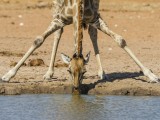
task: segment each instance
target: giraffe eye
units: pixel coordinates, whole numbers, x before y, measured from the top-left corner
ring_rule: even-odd
[[[66,70],[71,74],[71,70],[70,69]]]
[[[86,68],[84,68],[82,74],[85,74],[87,72]]]
[[[86,70],[82,72],[83,76],[87,71]]]

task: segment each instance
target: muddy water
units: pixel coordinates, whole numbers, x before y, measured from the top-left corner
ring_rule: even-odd
[[[137,97],[115,96],[90,96],[86,95],[82,96],[62,95],[22,95],[18,96],[0,96],[0,120],[136,120],[145,120],[159,120],[160,116],[160,97]]]

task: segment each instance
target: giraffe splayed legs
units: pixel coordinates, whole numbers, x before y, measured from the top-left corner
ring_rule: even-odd
[[[50,64],[48,70],[44,76],[43,77],[44,79],[49,80],[51,79],[54,73],[54,66],[56,55],[59,42],[60,39],[63,32],[63,28],[58,30],[54,33],[54,42],[52,52]]]
[[[153,74],[151,70],[147,69],[138,59],[129,48],[127,45],[125,40],[119,35],[110,30],[103,20],[101,19],[103,18],[99,18],[93,25],[95,27],[111,37],[112,39],[113,37],[113,41],[114,39],[116,43],[117,42],[120,47],[126,51],[127,54],[128,52],[128,54],[140,68],[146,77],[147,76],[150,80],[150,82],[158,82],[156,83],[160,82],[160,78],[159,78],[155,75]]]
[[[90,25],[88,31],[89,34],[93,45],[96,58],[98,66],[98,75],[100,78],[101,79],[109,79],[103,70],[101,63],[99,52],[99,50],[97,40],[97,29],[94,27]]]
[[[55,19],[55,20],[52,21],[50,26],[48,28],[42,35],[37,37],[35,41],[34,40],[33,44],[27,52],[23,57],[17,64],[14,68],[13,68],[7,73],[2,77],[2,81],[7,82],[13,77],[15,76],[18,70],[26,60],[37,48],[41,46],[47,37],[54,32],[59,29],[62,29],[64,26],[64,24],[60,22]],[[55,46],[59,45],[58,44],[59,39],[55,39]],[[56,47],[53,48],[54,50],[55,53],[57,48]],[[52,68],[51,70],[48,72],[52,72]],[[60,38],[60,36],[57,37]],[[54,55],[53,58],[54,60]],[[55,54],[54,52],[53,54]],[[53,64],[52,62],[51,64]],[[60,34],[61,36],[61,33]]]

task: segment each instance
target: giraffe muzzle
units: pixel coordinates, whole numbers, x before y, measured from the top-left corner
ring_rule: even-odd
[[[73,86],[72,90],[72,94],[77,95],[81,94],[81,92],[80,87],[77,87]]]

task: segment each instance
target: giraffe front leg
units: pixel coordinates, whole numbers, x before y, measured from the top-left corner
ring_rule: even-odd
[[[95,26],[103,32],[105,33],[115,40],[115,42],[117,42],[120,47],[126,51],[126,52],[134,61],[142,70],[145,76],[147,76],[150,80],[150,82],[160,82],[160,79],[155,75],[150,71],[152,70],[147,69],[138,59],[128,47],[125,40],[119,35],[110,30],[103,20],[100,18],[99,19],[94,25]]]
[[[32,53],[39,47],[40,47],[48,36],[57,30],[65,26],[64,25],[64,24],[60,22],[55,19],[55,20],[52,21],[50,26],[48,28],[42,35],[43,36],[38,36],[34,42],[33,43],[33,44],[27,52],[17,64],[14,68],[13,68],[1,78],[1,81],[4,82],[8,82],[11,78],[15,76],[18,70],[21,66]]]
[[[99,50],[97,40],[97,29],[92,26],[89,26],[88,32],[90,36],[94,49],[95,54],[98,65],[98,75],[100,78],[101,79],[108,79],[108,77],[103,70],[101,63],[99,52]]]
[[[133,57],[133,59],[136,63],[142,70],[144,75],[148,77],[150,80],[150,82],[158,82],[156,83],[160,82],[160,78],[159,78],[149,69],[143,66],[143,65],[133,53],[128,47],[129,46],[125,46],[124,49],[131,57],[132,59]]]
[[[54,33],[54,42],[52,52],[50,64],[48,70],[44,76],[42,77],[46,80],[48,80],[52,79],[52,77],[54,73],[54,64],[56,56],[58,46],[61,36],[63,32],[63,28],[58,30]]]
[[[44,39],[43,37],[39,36],[39,38],[38,36],[31,47],[23,57],[17,64],[17,65],[8,72],[2,77],[2,81],[4,82],[8,82],[9,80],[15,76],[18,70],[21,66],[26,60],[33,52],[36,48],[37,48],[43,43]]]

